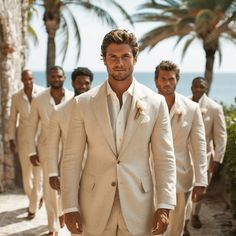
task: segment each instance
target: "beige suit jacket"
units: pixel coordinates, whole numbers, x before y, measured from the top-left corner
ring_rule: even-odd
[[[207,161],[206,150],[205,133],[204,126],[199,105],[185,97],[180,94],[176,93],[175,96],[175,102],[174,111],[171,111],[171,121],[173,136],[174,147],[176,160],[177,176],[177,192],[186,192],[190,191],[193,186],[194,178],[195,180],[195,185],[202,186],[207,186]]]
[[[36,146],[34,140],[35,135],[37,130],[37,126],[40,120],[41,124],[41,129],[38,140],[38,147],[39,151],[44,155],[40,157],[41,162],[47,156],[48,156],[48,151],[47,149],[49,133],[49,125],[50,117],[52,112],[55,107],[55,103],[53,99],[50,94],[50,88],[47,88],[47,89],[36,96],[33,100],[31,104],[31,110],[29,119],[28,130],[28,137],[29,155],[35,154],[37,153]],[[67,101],[73,97],[73,93],[65,88],[65,95],[62,101],[63,102]]]
[[[75,101],[72,110],[66,145],[62,161],[62,199],[65,212],[75,211],[79,209],[82,216],[82,221],[87,232],[94,234],[101,234],[106,226],[112,207],[116,190],[118,189],[122,213],[128,228],[131,234],[143,235],[151,232],[151,228],[154,209],[153,189],[153,185],[149,161],[150,154],[149,149],[150,145],[153,153],[153,158],[157,195],[158,207],[162,207],[167,205],[174,206],[176,202],[175,195],[176,173],[171,130],[167,106],[163,97],[155,93],[149,89],[135,81],[134,90],[131,107],[126,126],[123,142],[119,154],[117,154],[115,144],[113,132],[111,125],[107,103],[107,93],[106,82],[102,85],[91,90],[81,95]],[[86,144],[88,153],[86,162],[82,173],[82,161]],[[143,104],[142,109],[137,112],[138,104]]]
[[[70,116],[74,98],[71,98],[70,100],[62,104],[57,105],[53,111],[50,119],[49,132],[49,155],[48,159],[49,161],[48,170],[49,176],[59,176],[59,163],[65,143],[67,134]]]
[[[227,136],[225,119],[223,111],[222,106],[211,99],[205,94],[201,97],[199,103],[201,110],[205,128],[205,130],[207,146],[208,162],[210,162],[210,157],[213,157],[213,160],[217,162],[222,163],[224,158],[225,148],[226,150]]]
[[[25,93],[23,88],[16,93],[12,95],[11,107],[9,121],[8,127],[9,126],[8,134],[9,140],[15,140],[19,149],[26,145],[27,141],[27,128],[29,120],[30,110],[30,103]],[[44,88],[40,86],[34,84],[33,86],[32,97],[34,98],[36,95],[44,90]]]

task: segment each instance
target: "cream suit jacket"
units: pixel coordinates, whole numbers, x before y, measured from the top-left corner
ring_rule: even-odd
[[[135,81],[134,88],[134,95],[132,99],[131,107],[127,122],[122,145],[119,154],[116,153],[115,141],[111,125],[107,102],[107,89],[106,82],[102,85],[91,90],[81,95],[75,101],[72,110],[66,145],[62,161],[61,173],[62,175],[62,199],[65,212],[80,211],[86,232],[93,234],[102,234],[111,212],[115,194],[117,189],[119,193],[120,203],[124,219],[131,234],[145,235],[151,231],[154,208],[153,189],[153,184],[149,162],[149,145],[153,153],[153,158],[157,195],[158,208],[168,205],[174,207],[176,200],[176,193],[175,189],[176,181],[176,172],[171,130],[167,106],[163,97],[155,93],[149,89]],[[82,161],[86,144],[87,144],[87,159],[82,173]],[[142,108],[138,109],[140,103]]]
[[[203,120],[204,121],[206,140],[207,146],[208,162],[210,161],[210,157],[213,157],[213,160],[217,162],[222,163],[224,158],[225,148],[226,150],[227,136],[225,119],[223,111],[222,106],[211,99],[205,94],[204,94],[199,101],[199,105],[201,109]]]
[[[29,120],[30,110],[30,103],[25,93],[23,88],[16,93],[12,95],[12,99],[11,106],[9,121],[9,127],[8,134],[9,140],[13,140],[17,141],[17,144],[18,148],[22,148],[22,146],[25,146],[27,142],[27,128]],[[40,86],[34,84],[33,87],[32,96],[33,98],[39,93],[44,90],[44,88]]]
[[[57,105],[53,111],[50,119],[49,138],[49,155],[48,159],[49,161],[48,170],[49,176],[59,176],[59,166],[58,166],[62,153],[61,153],[65,144],[68,128],[70,116],[74,98],[71,98],[70,100],[62,104]]]
[[[176,162],[177,174],[177,192],[186,192],[190,191],[193,186],[194,178],[195,180],[195,185],[200,186],[207,186],[207,165],[206,146],[204,125],[203,122],[199,105],[178,93],[175,93],[175,102],[174,113],[171,113],[171,122]]]
[[[38,148],[42,150],[43,154],[48,152],[47,148],[49,133],[49,123],[51,114],[55,107],[55,104],[52,97],[51,96],[50,92],[50,88],[47,88],[47,89],[36,96],[33,100],[31,104],[31,109],[28,128],[28,135],[29,151],[29,155],[35,154],[37,153],[36,146],[34,140],[34,138],[39,120],[41,123],[41,131],[38,138]],[[63,102],[67,101],[73,97],[73,93],[65,88],[65,95],[62,101]],[[43,161],[45,160],[40,160]]]

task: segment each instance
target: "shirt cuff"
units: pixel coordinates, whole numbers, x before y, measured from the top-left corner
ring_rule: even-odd
[[[79,211],[78,208],[66,208],[68,209],[63,209],[63,213],[77,212]]]
[[[50,173],[49,172],[48,177],[58,177],[59,176],[58,173],[54,172],[55,173]]]
[[[157,204],[157,209],[161,208],[173,210],[175,207],[175,205],[162,203],[161,204]]]
[[[31,153],[27,156],[30,157],[34,155],[37,155],[37,153]]]
[[[196,183],[195,182],[194,187],[196,186],[201,187],[207,187],[206,183],[205,185],[200,183]]]

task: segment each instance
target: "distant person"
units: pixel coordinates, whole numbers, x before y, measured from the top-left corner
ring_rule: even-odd
[[[60,191],[60,181],[59,177],[60,175],[59,164],[61,161],[61,156],[63,152],[65,142],[68,128],[70,115],[72,111],[72,107],[74,98],[73,98],[64,103],[58,105],[52,113],[50,120],[49,131],[49,145],[48,150],[49,148],[48,169],[50,186],[54,189]],[[72,86],[74,89],[74,97],[88,91],[91,87],[93,79],[93,75],[92,71],[85,67],[77,67],[72,73]],[[62,219],[61,225],[64,226],[64,219]]]
[[[48,155],[49,129],[49,123],[51,114],[54,109],[56,105],[67,101],[73,97],[73,93],[64,88],[63,85],[66,78],[64,71],[60,66],[54,66],[50,68],[48,76],[48,80],[50,87],[41,93],[32,101],[31,108],[28,131],[29,135],[29,156],[33,165],[37,166],[41,165],[43,169],[43,191],[47,214],[48,220],[48,227],[49,231],[48,236],[54,236],[58,235],[59,225],[59,218],[62,214],[59,203],[57,191],[54,190],[50,187],[48,179],[48,161],[49,153]],[[34,140],[36,133],[39,122],[41,122],[41,131],[39,135],[38,143],[38,147],[37,149]]]
[[[155,234],[161,234],[167,229],[169,210],[175,207],[175,183],[176,173],[171,130],[167,107],[163,98],[135,80],[133,76],[133,70],[138,56],[138,44],[134,35],[125,30],[115,29],[105,35],[101,48],[101,54],[108,73],[108,79],[101,85],[75,98],[72,110],[70,123],[61,168],[62,198],[67,228],[73,233],[82,233],[86,236],[116,236],[120,235],[133,236],[150,236],[151,232]],[[149,163],[150,149],[153,154],[153,158],[157,195],[158,209],[154,209],[153,189],[154,187]],[[87,144],[87,158],[83,170],[82,165]]]
[[[29,204],[27,219],[33,219],[37,211],[38,207],[41,208],[42,204],[42,172],[41,167],[35,166],[37,167],[33,167],[28,157],[27,144],[27,128],[29,118],[30,110],[30,105],[32,100],[39,92],[43,91],[43,88],[35,84],[34,83],[34,77],[32,71],[26,69],[22,71],[21,80],[23,84],[23,88],[18,91],[17,93],[13,94],[12,98],[10,114],[9,121],[9,134],[8,132],[9,138],[10,149],[13,154],[18,153],[19,157],[22,171],[22,179],[24,191],[28,198]]]
[[[191,91],[192,89],[192,100],[198,103],[201,109],[201,113],[202,115],[205,128],[205,134],[207,146],[208,173],[208,180],[210,184],[211,179],[217,172],[224,158],[225,148],[226,150],[227,136],[225,119],[222,106],[211,99],[207,95],[208,88],[208,84],[206,80],[202,77],[196,77],[192,82]],[[191,225],[195,228],[201,228],[202,224],[199,218],[199,214],[201,206],[201,201],[193,202],[192,206],[191,221]]]
[[[171,121],[173,139],[176,162],[177,176],[176,195],[177,203],[175,209],[170,214],[170,222],[167,231],[167,236],[182,236],[184,229],[185,217],[185,213],[187,205],[190,200],[190,195],[192,190],[192,200],[196,202],[202,199],[207,185],[207,161],[206,152],[205,131],[200,109],[198,105],[182,95],[176,92],[176,87],[179,80],[179,75],[180,71],[177,65],[170,61],[163,61],[156,67],[155,74],[155,83],[159,93],[164,96],[169,110],[169,114]]]

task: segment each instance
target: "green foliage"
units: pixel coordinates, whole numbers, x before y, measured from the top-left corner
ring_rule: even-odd
[[[226,121],[227,129],[227,136],[228,134],[227,141],[227,145],[225,155],[224,163],[226,170],[226,174],[229,176],[230,180],[230,194],[232,202],[236,202],[236,103],[235,105],[228,108],[225,108]]]

